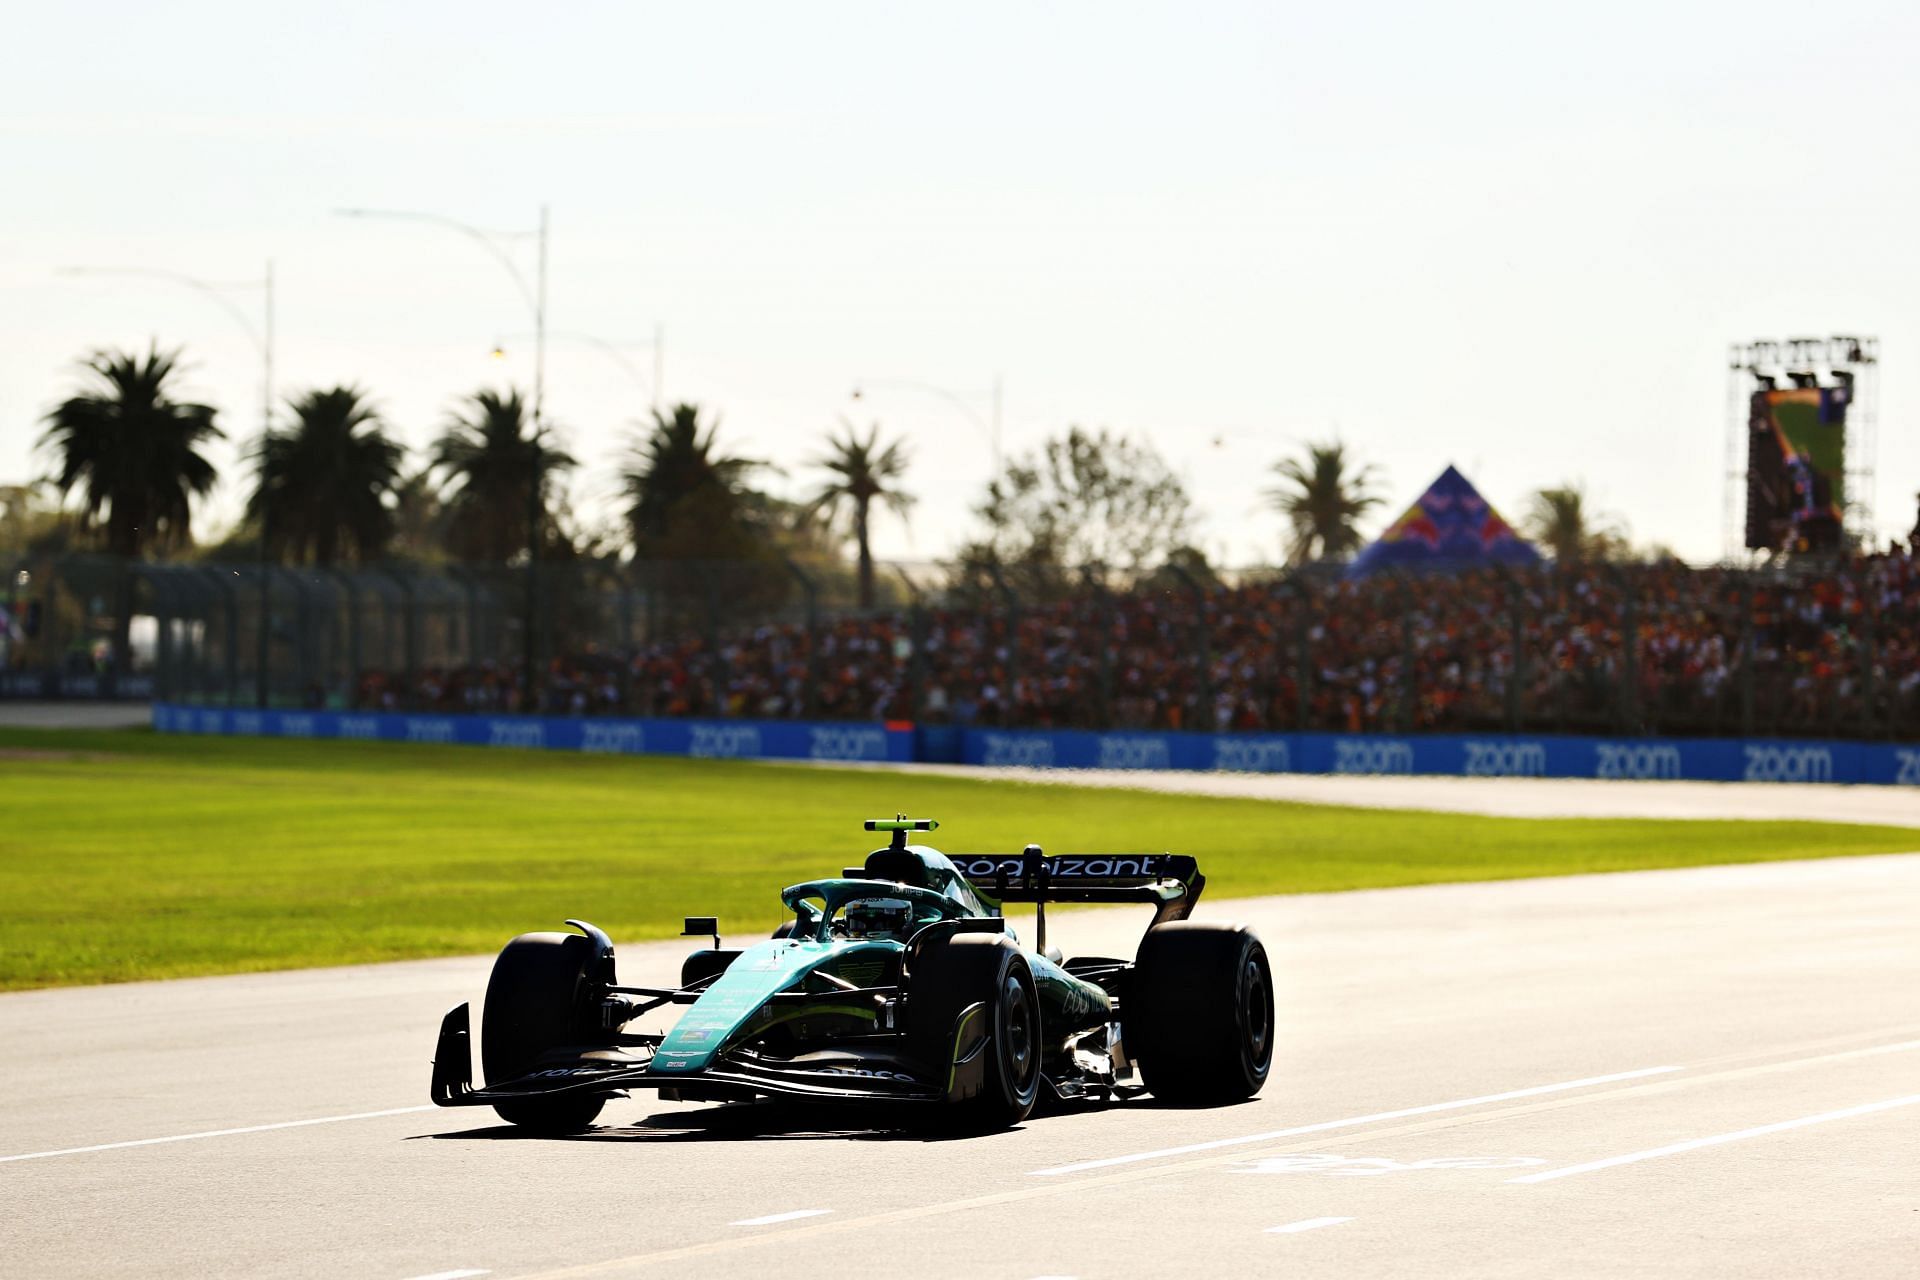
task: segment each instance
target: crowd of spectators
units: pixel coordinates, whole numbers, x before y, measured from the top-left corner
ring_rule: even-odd
[[[1036,727],[1381,731],[1473,730],[1845,733],[1912,733],[1920,728],[1920,558],[1898,551],[1815,570],[1749,572],[1665,563],[1345,580],[1304,575],[1214,588],[1102,593],[1027,607],[949,607],[838,618],[812,629],[791,621],[663,639],[628,652],[572,654],[546,665],[537,698],[528,698],[517,663],[362,677],[359,705],[559,714],[849,719]]]

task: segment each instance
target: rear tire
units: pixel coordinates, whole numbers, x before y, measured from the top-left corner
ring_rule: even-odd
[[[951,1067],[958,1019],[967,1008],[978,1003],[988,1021],[984,1076],[980,1091],[969,1097],[950,1100],[940,1126],[966,1132],[985,1132],[1018,1124],[1030,1115],[1040,1093],[1043,1034],[1037,990],[1029,965],[1014,945],[1002,935],[960,934],[928,944],[912,961],[907,1039],[910,1052],[931,1070],[945,1072]]]
[[[1128,1055],[1138,1062],[1145,1084],[1156,1097],[1174,1104],[1203,1105],[1245,1100],[1264,1086],[1271,1064],[1274,1035],[1273,986],[1269,962],[1259,938],[1242,926],[1174,921],[1151,928],[1142,940],[1122,1001],[1124,1042]]]
[[[584,974],[593,949],[588,939],[577,934],[535,933],[516,936],[497,958],[490,977],[483,1008],[481,1055],[486,1081],[499,1084],[531,1072],[543,1055],[559,1047],[609,1043],[609,1034],[588,1022],[583,1005]],[[562,1095],[494,1104],[497,1114],[510,1123],[549,1133],[574,1132],[588,1127],[606,1104],[604,1095]]]

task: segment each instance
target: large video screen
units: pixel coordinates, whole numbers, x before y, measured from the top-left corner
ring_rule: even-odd
[[[1747,548],[1777,550],[1824,550],[1840,545],[1844,508],[1846,413],[1852,389],[1846,385],[1762,390],[1754,393],[1750,403],[1746,536]]]

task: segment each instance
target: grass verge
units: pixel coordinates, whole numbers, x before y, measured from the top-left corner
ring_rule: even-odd
[[[1920,843],[1914,830],[1812,823],[1486,818],[752,763],[375,744],[176,737],[140,732],[0,730],[0,990],[488,952],[516,933],[582,915],[624,940],[675,935],[684,914],[718,914],[729,933],[768,928],[781,917],[777,889],[858,861],[872,844],[858,821],[901,811],[942,820],[936,844],[957,850],[1016,850],[1030,840],[1059,851],[1175,850],[1199,855],[1214,897],[1905,851]]]

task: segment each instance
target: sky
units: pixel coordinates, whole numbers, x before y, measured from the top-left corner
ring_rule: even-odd
[[[1204,517],[1197,541],[1218,563],[1273,563],[1284,531],[1263,500],[1276,459],[1336,437],[1379,471],[1383,526],[1452,461],[1516,520],[1534,488],[1578,480],[1641,541],[1707,561],[1723,554],[1729,414],[1725,351],[1741,339],[1851,333],[1881,338],[1877,504],[1883,534],[1907,531],[1920,485],[1920,220],[1918,6],[1891,3],[1347,4],[616,5],[103,3],[11,9],[0,80],[0,485],[47,473],[40,418],[75,387],[75,361],[97,347],[183,346],[190,393],[217,406],[231,439],[214,452],[227,478],[196,518],[203,536],[232,521],[245,495],[241,459],[261,420],[260,279],[273,262],[277,392],[350,382],[371,391],[399,439],[423,451],[463,394],[532,379],[531,312],[514,279],[479,243],[432,223],[340,217],[346,206],[430,213],[494,231],[529,232],[550,207],[548,416],[582,465],[571,496],[590,519],[615,509],[619,469],[656,397],[715,414],[725,449],[775,464],[768,486],[804,497],[827,431],[847,418],[908,440],[913,519],[878,521],[879,555],[934,561],[966,536],[989,473],[995,384],[1010,455],[1077,423],[1148,437],[1186,481]],[[245,285],[214,298],[164,278],[62,274],[72,266],[135,268]],[[535,242],[524,234],[499,243],[531,277]]]

